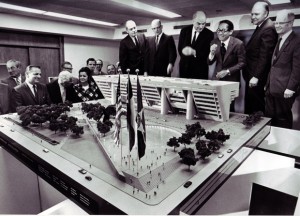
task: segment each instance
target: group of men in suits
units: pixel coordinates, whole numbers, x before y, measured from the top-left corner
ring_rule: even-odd
[[[240,40],[232,36],[234,28],[232,21],[226,20],[220,21],[217,31],[217,36],[215,40],[213,32],[206,28],[206,14],[202,11],[196,12],[193,16],[193,24],[182,28],[179,36],[178,51],[180,58],[179,66],[180,78],[208,79],[208,65],[216,63],[212,79],[240,82],[240,74],[241,70],[246,83],[245,96],[245,113],[250,114],[261,110],[267,116],[272,118],[272,124],[276,126],[292,128],[292,116],[291,109],[298,92],[300,71],[300,55],[296,56],[299,51],[298,37],[292,31],[294,17],[290,11],[278,12],[275,25],[269,17],[269,5],[265,2],[259,1],[253,5],[251,13],[251,22],[257,27],[246,45]],[[146,39],[144,34],[138,34],[136,25],[134,21],[130,20],[126,22],[127,35],[120,43],[119,58],[123,74],[129,69],[131,74],[135,74],[137,68],[140,73],[146,72],[150,75],[157,76],[170,76],[177,56],[174,40],[171,36],[162,33],[163,26],[159,20],[153,20],[151,27],[155,35]],[[279,53],[275,53],[278,42],[278,36],[285,35],[279,47]],[[234,111],[234,106],[231,106],[231,111]]]
[[[25,70],[25,77],[22,73],[22,65],[20,61],[15,60],[11,59],[6,63],[7,69],[10,76],[2,81],[0,86],[2,94],[0,96],[0,110],[1,114],[15,112],[18,106],[41,105],[54,103],[58,104],[66,101],[75,102],[79,102],[79,99],[73,88],[74,77],[72,75],[72,64],[69,62],[65,62],[61,65],[62,69],[57,78],[56,78],[46,85],[39,82],[42,75],[41,67],[33,65],[27,66]]]

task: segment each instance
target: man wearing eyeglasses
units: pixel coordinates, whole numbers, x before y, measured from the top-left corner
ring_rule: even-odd
[[[146,62],[148,75],[157,76],[170,77],[173,70],[174,64],[176,60],[177,54],[175,42],[173,37],[163,33],[163,25],[159,19],[154,19],[151,24],[151,27],[154,33],[154,36],[148,38],[149,49],[147,55]]]
[[[47,89],[45,85],[40,83],[41,74],[41,70],[39,66],[35,66],[29,65],[26,69],[25,74],[26,78],[25,82],[19,85],[14,88],[14,94],[17,108],[19,106],[38,105],[51,104],[51,101],[49,97]]]
[[[214,37],[213,32],[205,27],[206,25],[206,14],[202,11],[197,11],[193,16],[193,24],[183,28],[180,33],[178,45],[178,51],[181,58],[180,59],[179,67],[180,71],[180,78],[208,79],[208,69],[207,58],[209,54],[210,50],[210,44]]]
[[[72,74],[73,69],[72,64],[68,61],[66,61],[62,63],[61,66],[61,71],[67,71],[71,73]],[[72,82],[73,84],[77,84],[79,81],[80,80],[76,77],[72,76]]]
[[[295,98],[299,95],[300,75],[300,36],[295,34],[296,33],[292,30],[295,14],[288,10],[282,10],[277,13],[275,24],[276,32],[278,33],[279,39],[273,52],[272,63],[266,86],[266,116],[272,118],[272,126],[287,128],[292,128],[293,124],[293,118],[292,109]]]
[[[95,67],[93,75],[107,75],[107,73],[103,71],[102,72],[103,65],[103,61],[101,59],[97,59],[96,62],[96,67]]]
[[[275,28],[273,23],[268,16],[269,14],[269,5],[265,2],[256,2],[253,7],[251,13],[251,22],[257,26],[255,31],[252,35],[249,41],[246,46],[246,66],[243,72],[243,76],[246,82],[245,97],[245,113],[250,114],[259,111],[265,112],[265,96],[264,89],[270,68],[272,55],[274,49],[277,41],[277,36]]]
[[[240,73],[241,69],[245,66],[246,62],[246,54],[245,47],[242,41],[232,36],[233,30],[234,30],[234,26],[232,22],[228,20],[221,20],[219,24],[217,31],[217,35],[218,39],[214,39],[211,43],[210,52],[208,60],[209,66],[215,62],[216,62],[215,70],[212,77],[213,80],[219,80],[240,82]],[[231,111],[234,112],[234,102],[232,102]]]

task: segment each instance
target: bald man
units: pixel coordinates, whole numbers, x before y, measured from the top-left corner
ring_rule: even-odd
[[[173,37],[163,33],[163,25],[159,19],[154,19],[151,24],[152,31],[154,32],[154,36],[148,38],[148,43],[149,47],[146,60],[147,69],[146,70],[150,76],[157,76],[170,77],[173,71],[173,68],[176,60],[177,54],[175,42]]]
[[[251,22],[257,26],[249,41],[246,46],[246,66],[243,70],[243,76],[246,82],[245,103],[245,113],[250,114],[259,111],[265,112],[265,94],[264,89],[270,68],[272,55],[274,49],[277,41],[277,36],[275,28],[273,23],[268,16],[269,14],[269,5],[265,2],[256,2],[253,7],[251,13]]]
[[[193,24],[183,28],[180,33],[178,47],[178,51],[181,58],[179,63],[180,71],[180,77],[185,78],[204,79],[208,79],[208,67],[207,60],[210,50],[210,44],[214,37],[213,32],[205,27],[206,25],[206,14],[202,11],[197,11],[193,16]]]
[[[128,34],[125,38],[120,41],[119,54],[119,60],[122,71],[122,73],[127,73],[127,69],[131,70],[130,71],[130,74],[136,74],[136,69],[138,69],[140,74],[143,74],[145,71],[145,61],[144,63],[147,47],[147,41],[144,34],[138,34],[137,31],[136,23],[132,20],[128,20],[125,25],[126,29],[126,31]]]
[[[266,86],[266,116],[272,118],[272,126],[288,128],[291,129],[293,125],[293,120],[292,109],[295,99],[299,95],[300,79],[300,36],[295,34],[292,28],[295,18],[295,14],[288,10],[282,10],[277,13],[275,24],[276,32],[278,33],[279,37],[276,47],[273,53],[272,63]]]

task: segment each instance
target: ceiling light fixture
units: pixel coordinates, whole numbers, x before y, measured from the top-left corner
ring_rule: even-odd
[[[289,0],[268,0],[268,2],[272,5],[280,4],[291,3],[291,1]]]
[[[97,20],[80,17],[74,16],[58,13],[47,11],[40,10],[26,7],[9,4],[4,3],[0,2],[0,8],[11,9],[9,10],[14,10],[31,13],[49,16],[65,19],[72,20],[89,23],[101,25],[110,26],[118,26],[118,24],[108,22]]]
[[[111,1],[126,5],[127,6],[135,8],[142,10],[143,10],[160,15],[160,16],[164,16],[170,18],[177,18],[182,16],[180,15],[175,13],[159,8],[152,6],[151,5],[140,2],[133,0],[111,0]]]
[[[35,9],[30,8],[26,7],[19,6],[10,4],[8,4],[0,2],[0,8],[2,8],[14,10],[25,12],[33,13],[38,14],[42,14],[46,12],[46,11]]]
[[[107,22],[91,19],[80,17],[74,16],[58,13],[52,12],[48,12],[48,11],[43,14],[43,15],[55,17],[66,19],[78,21],[90,23],[102,25],[111,26],[117,26],[118,24]]]

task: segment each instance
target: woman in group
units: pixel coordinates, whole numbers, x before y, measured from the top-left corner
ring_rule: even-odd
[[[79,83],[75,85],[74,86],[75,91],[79,99],[79,101],[83,102],[87,101],[100,99],[104,98],[100,90],[96,84],[92,76],[92,72],[88,67],[84,67],[79,70]]]

